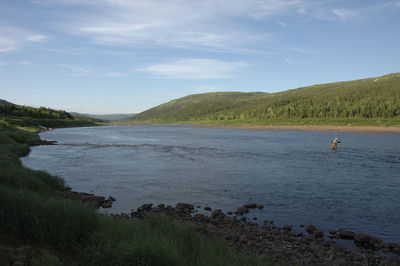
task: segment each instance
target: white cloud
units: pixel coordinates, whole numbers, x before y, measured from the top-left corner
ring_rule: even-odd
[[[26,61],[28,60],[20,62],[21,65],[30,65],[34,64],[30,61]]]
[[[288,48],[289,51],[297,53],[306,54],[315,54],[315,51],[308,50],[303,48],[293,47]]]
[[[104,73],[104,77],[112,77],[110,78],[121,77],[126,76],[126,75],[125,73],[117,72],[109,72],[105,74]]]
[[[17,49],[17,45],[15,41],[11,39],[4,37],[0,35],[0,53],[3,53],[12,51],[16,49]]]
[[[235,72],[244,67],[248,66],[248,64],[241,62],[228,62],[211,59],[182,59],[174,61],[169,62],[153,64],[139,70],[147,73],[151,75],[157,76],[161,78],[180,79],[216,79],[229,78],[233,76]]]
[[[0,53],[10,52],[16,50],[33,43],[39,43],[44,41],[49,38],[44,35],[32,33],[31,31],[22,28],[14,27],[2,26],[0,29]]]
[[[76,76],[87,76],[92,74],[93,72],[87,68],[79,66],[77,66],[69,64],[61,64],[58,66],[65,68],[66,68],[72,71],[72,72],[69,73],[69,75]]]
[[[343,9],[332,9],[333,14],[341,19],[341,20],[346,21],[350,19],[353,19],[359,16],[359,12],[355,10]]]
[[[36,3],[48,5],[61,4],[68,4],[83,7],[80,12],[65,14],[69,19],[63,23],[63,28],[69,32],[90,39],[96,43],[119,46],[124,45],[141,45],[146,47],[150,45],[201,50],[207,49],[217,51],[224,51],[241,53],[251,51],[251,44],[264,43],[269,41],[269,36],[264,28],[256,28],[250,23],[243,23],[236,21],[236,17],[248,21],[267,19],[277,15],[296,11],[304,0],[259,0],[255,1],[239,0],[234,1],[220,0],[187,1],[177,0],[103,0],[91,1],[63,0],[59,1],[37,0]]]
[[[30,35],[26,37],[27,41],[34,42],[42,42],[48,39],[48,37],[43,35]]]

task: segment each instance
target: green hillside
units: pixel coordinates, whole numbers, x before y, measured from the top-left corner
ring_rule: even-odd
[[[1,99],[0,100],[0,105],[7,104],[13,104],[5,100]]]
[[[132,123],[149,122],[153,123],[174,122],[200,122],[223,124],[268,124],[272,123],[323,124],[337,124],[350,123],[396,125],[400,125],[400,73],[396,73],[374,78],[309,86],[277,93],[268,93],[256,92],[252,93],[230,92],[222,92],[191,95],[168,102],[143,112],[131,118],[123,120],[124,123]]]
[[[0,105],[0,120],[20,127],[29,127],[33,130],[36,130],[41,127],[63,127],[86,126],[92,126],[96,125],[95,121],[90,120],[86,119],[76,119],[69,113],[65,111],[52,109],[43,107],[37,108],[27,106],[17,105],[9,103],[5,103]]]

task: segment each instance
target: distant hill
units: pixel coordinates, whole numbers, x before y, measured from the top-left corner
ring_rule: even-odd
[[[135,116],[137,114],[106,114],[102,115],[92,114],[87,114],[72,112],[71,114],[76,118],[89,118],[99,120],[106,122],[111,122],[121,120]]]
[[[5,104],[13,104],[5,100],[1,99],[0,100],[0,105]]]
[[[348,121],[360,119],[395,119],[400,120],[400,72],[379,77],[357,80],[316,85],[275,93],[268,93],[256,92],[252,93],[232,92],[221,92],[191,95],[168,102],[138,114],[131,118],[123,120],[124,123],[147,122],[155,123],[170,122],[183,122],[242,123],[254,122],[267,124],[271,121],[298,120],[304,119],[325,120],[338,120]]]

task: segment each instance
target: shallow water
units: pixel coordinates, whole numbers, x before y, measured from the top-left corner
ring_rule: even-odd
[[[265,205],[263,210],[251,210],[249,217],[257,216],[259,221],[273,219],[278,226],[289,224],[313,224],[324,230],[343,228],[382,237],[386,241],[400,242],[400,135],[360,135],[340,133],[285,131],[257,131],[230,129],[196,128],[182,126],[160,125],[149,126],[70,128],[41,133],[42,139],[58,141],[59,145],[33,147],[30,155],[22,160],[25,166],[46,171],[64,178],[74,191],[91,192],[106,196],[113,195],[117,200],[110,212],[127,212],[145,203],[161,203],[174,205],[179,201],[231,211],[244,204],[252,202]],[[331,151],[330,142],[335,136],[341,140],[337,151]]]

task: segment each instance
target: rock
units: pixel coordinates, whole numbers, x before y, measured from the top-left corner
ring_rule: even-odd
[[[355,233],[351,231],[343,230],[339,230],[338,235],[339,238],[342,239],[350,239],[348,240],[354,239]]]
[[[308,225],[306,228],[306,230],[309,234],[313,234],[316,229],[316,227],[312,225]]]
[[[211,218],[217,219],[218,218],[222,218],[226,216],[219,208],[218,210],[214,210],[211,215]]]
[[[315,229],[313,235],[317,238],[323,238],[324,234],[323,230]]]
[[[163,204],[159,204],[157,207],[161,209],[162,209],[166,206]]]
[[[228,215],[232,215],[234,213],[232,211],[228,211],[227,213]]]
[[[254,241],[250,240],[247,242],[247,246],[250,247],[254,246],[255,242],[254,244]]]
[[[211,208],[207,206],[203,208],[205,209],[203,210],[210,211],[211,211]]]
[[[114,197],[110,196],[109,195],[108,200],[115,202],[116,200]]]
[[[175,207],[175,208],[179,210],[190,211],[194,210],[194,206],[190,204],[184,203],[177,203]]]
[[[144,211],[148,211],[152,209],[152,205],[154,204],[143,204],[143,205],[137,208],[138,213],[139,212]]]
[[[239,215],[243,215],[245,213],[249,213],[249,211],[247,207],[243,206],[244,207],[239,207],[235,213],[235,214]]]
[[[239,240],[239,242],[243,243],[247,243],[247,241],[248,241],[246,236],[244,235],[240,235]]]
[[[354,238],[354,241],[356,245],[368,248],[370,248],[378,250],[382,248],[384,244],[384,241],[381,239],[380,238],[371,236],[367,234],[361,233],[357,234],[356,234]]]
[[[257,208],[259,209],[263,209],[265,207],[262,205],[258,205]]]
[[[283,230],[290,232],[292,230],[293,226],[294,225],[287,225],[283,227]]]
[[[243,205],[243,207],[250,208],[256,208],[257,206],[258,205],[254,203],[251,203]]]
[[[253,220],[257,220],[258,218],[257,217],[253,217]]]
[[[302,228],[306,225],[303,224],[300,224],[299,227]]]
[[[244,222],[248,219],[245,217],[241,217],[241,219],[240,220]]]
[[[110,200],[106,200],[108,201],[104,201],[101,205],[102,208],[111,208],[112,206],[112,201]]]

